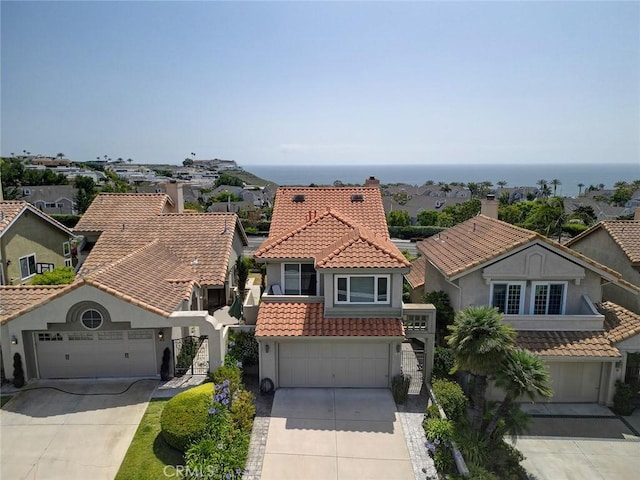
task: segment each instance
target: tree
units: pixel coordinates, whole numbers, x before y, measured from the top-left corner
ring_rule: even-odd
[[[392,195],[393,200],[399,204],[401,205],[405,205],[412,197],[405,191],[401,190],[396,192]]]
[[[550,183],[553,187],[553,195],[556,196],[557,187],[563,183],[558,179],[554,179],[556,178],[552,179]]]
[[[501,368],[495,372],[495,384],[504,389],[506,393],[503,400],[485,429],[485,437],[490,437],[496,428],[500,419],[504,418],[511,408],[515,400],[525,395],[533,401],[536,395],[549,398],[554,394],[550,386],[550,376],[548,368],[544,361],[530,351],[523,349],[514,349],[509,351]]]
[[[445,197],[447,193],[451,192],[451,188],[450,185],[445,183],[440,189],[445,195]]]
[[[240,256],[236,259],[235,266],[236,279],[241,300],[244,302],[244,296],[245,292],[246,284],[249,274],[249,263],[250,259]]]
[[[456,314],[450,304],[449,297],[447,293],[441,290],[428,292],[424,295],[424,303],[428,303],[433,304],[436,308],[436,346],[446,346],[446,341],[445,339],[449,325],[451,325]]]
[[[507,184],[507,182],[503,180],[501,180],[497,182],[497,184],[500,188],[502,190]]]
[[[185,167],[189,167],[193,165],[194,163],[193,159],[189,158],[185,158],[183,162],[183,166]]]
[[[387,214],[387,222],[389,226],[410,226],[410,217],[407,211],[394,210]]]
[[[550,199],[537,201],[522,226],[546,236],[560,235],[562,231],[562,226],[566,220],[563,199],[555,197]]]
[[[84,213],[92,202],[97,193],[96,190],[95,183],[91,177],[81,176],[75,177],[75,187],[79,190],[75,196],[75,200],[77,207],[79,213]]]
[[[616,188],[616,189],[611,197],[611,201],[618,206],[624,206],[632,197],[634,192],[632,188],[626,184],[624,186],[620,186]]]
[[[485,400],[487,385],[487,377],[496,371],[505,359],[507,352],[515,343],[515,331],[512,326],[502,321],[503,317],[496,308],[485,306],[476,307],[470,306],[460,311],[455,317],[453,325],[449,326],[450,335],[447,340],[455,359],[455,368],[469,372],[473,378],[472,390],[470,395],[472,403],[470,418],[471,425],[474,430],[480,431],[485,409]]]
[[[224,173],[217,179],[215,183],[214,188],[216,188],[222,185],[243,187],[244,185],[243,181],[239,178],[235,176]]]
[[[14,387],[18,388],[22,388],[24,386],[25,382],[24,372],[21,358],[20,354],[16,352],[13,358],[13,383]]]
[[[56,157],[60,159],[63,159],[65,155],[64,153],[60,152],[61,153],[57,153]]]
[[[439,213],[435,211],[429,210],[424,210],[419,212],[417,216],[418,223],[423,226],[433,226],[437,225]]]
[[[578,183],[577,185],[579,188],[579,195],[580,197],[582,193],[582,189],[585,185],[582,183]]]

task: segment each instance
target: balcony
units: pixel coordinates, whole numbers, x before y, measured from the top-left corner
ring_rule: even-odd
[[[534,315],[530,314],[522,315],[504,315],[504,320],[510,324],[517,330],[535,331],[540,330],[573,331],[594,331],[603,330],[604,326],[604,316],[597,311],[594,304],[587,295],[583,295],[581,301],[580,305],[576,312],[568,313],[561,315]]]
[[[402,319],[406,335],[408,336],[418,334],[434,334],[436,326],[436,308],[431,304],[402,304]]]

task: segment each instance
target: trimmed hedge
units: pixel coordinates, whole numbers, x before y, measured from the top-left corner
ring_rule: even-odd
[[[448,418],[454,421],[456,421],[464,416],[468,404],[468,400],[459,384],[455,382],[443,379],[438,379],[432,382],[433,391],[438,403],[443,409]]]
[[[389,233],[392,238],[407,239],[413,239],[417,238],[424,239],[436,234],[446,229],[442,227],[428,226],[388,226]]]
[[[173,398],[165,405],[161,417],[161,432],[166,443],[183,452],[187,450],[191,443],[203,435],[207,429],[209,413],[212,403],[214,385],[210,382],[180,393]]]

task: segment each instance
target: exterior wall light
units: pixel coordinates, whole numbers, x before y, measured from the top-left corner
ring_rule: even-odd
[[[158,340],[162,342],[163,340],[164,342],[164,331],[162,330],[161,329],[158,333]]]
[[[270,347],[270,345],[269,344],[265,344],[265,353],[269,353]]]
[[[16,345],[18,344],[18,340],[16,336],[14,335],[12,335],[11,339],[11,343],[12,345]]]
[[[401,344],[399,343],[397,344],[396,345],[396,352],[399,353],[401,352]]]

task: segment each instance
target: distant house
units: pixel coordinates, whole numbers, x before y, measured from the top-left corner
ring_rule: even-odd
[[[168,348],[177,366],[182,345],[192,344],[197,352],[195,363],[185,366],[203,374],[218,367],[223,362],[229,317],[227,310],[235,290],[234,265],[248,241],[236,214],[205,214],[183,213],[179,196],[172,198],[164,194],[100,194],[95,198],[74,231],[86,240],[79,253],[83,262],[73,283],[69,285],[38,287],[34,286],[0,287],[0,337],[3,365],[11,365],[14,353],[21,353],[28,378],[138,377],[159,375],[164,350]],[[28,206],[28,217],[43,216],[38,210]],[[34,229],[25,232],[26,236],[34,234]],[[180,187],[174,184],[173,195]]]
[[[74,200],[77,190],[73,185],[51,185],[49,186],[24,186],[19,188],[18,192],[22,194],[22,198],[46,214],[57,214],[68,215],[77,214],[77,207]]]
[[[622,355],[617,342],[623,338],[626,342],[640,334],[640,320],[635,327],[626,325],[624,336],[610,335],[610,326],[597,308],[603,299],[602,284],[612,284],[636,296],[640,288],[624,280],[618,272],[579,253],[538,234],[498,220],[494,217],[481,214],[421,242],[417,245],[425,260],[424,292],[445,290],[455,311],[471,306],[489,305],[498,308],[504,315],[504,320],[514,326],[518,333],[517,343],[543,357],[550,367],[554,393],[553,402],[595,402],[611,404],[615,380],[623,376],[621,369]],[[489,214],[489,205],[485,202],[482,209]],[[410,280],[416,287],[420,281]]]
[[[432,367],[435,321],[435,308],[430,305],[402,305],[403,275],[409,271],[410,264],[390,240],[379,188],[304,188],[284,187],[277,190],[269,237],[254,254],[256,261],[266,264],[268,285],[259,308],[255,335],[260,344],[261,377],[272,381],[275,387],[390,387],[392,378],[401,370],[401,344],[406,335],[422,339],[426,346],[425,372],[428,377]],[[405,326],[402,321],[410,318],[412,323]]]
[[[29,283],[34,275],[51,270],[56,267],[72,266],[72,259],[70,241],[74,238],[74,234],[66,227],[30,204],[23,201],[0,201],[0,285],[16,285]]]

